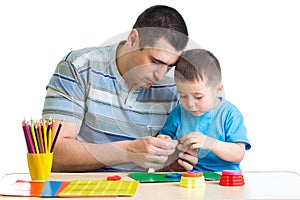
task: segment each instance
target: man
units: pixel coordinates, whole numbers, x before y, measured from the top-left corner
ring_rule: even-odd
[[[47,87],[47,94],[45,100],[43,112],[43,118],[53,118],[57,120],[63,120],[63,125],[54,150],[53,171],[68,171],[115,170],[144,171],[150,168],[161,168],[170,163],[178,169],[192,169],[193,165],[197,163],[197,157],[194,152],[186,152],[178,146],[176,140],[172,140],[166,136],[154,137],[162,127],[167,115],[177,104],[177,92],[172,78],[165,76],[175,63],[188,42],[188,32],[183,18],[175,9],[165,6],[158,5],[149,8],[140,15],[128,36],[127,40],[110,46],[94,48],[87,48],[71,52],[64,57],[57,67]],[[178,161],[170,160],[170,155],[174,154],[176,147],[183,152],[179,154]]]

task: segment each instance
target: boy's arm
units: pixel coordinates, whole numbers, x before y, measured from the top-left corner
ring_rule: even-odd
[[[211,150],[216,155],[224,160],[231,162],[240,162],[243,160],[245,152],[245,144],[241,142],[232,143],[230,142],[225,142],[217,140],[215,145],[214,146]]]
[[[186,148],[195,149],[199,148],[212,151],[216,155],[224,160],[231,162],[239,162],[243,160],[245,152],[245,144],[242,142],[224,142],[211,137],[209,137],[200,132],[193,132],[184,136],[181,140],[181,141]]]

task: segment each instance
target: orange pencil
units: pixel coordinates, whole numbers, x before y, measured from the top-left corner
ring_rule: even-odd
[[[42,150],[42,153],[45,153],[45,148],[44,143],[45,145],[44,141],[45,142],[44,140],[42,128],[42,124],[40,120],[39,124],[37,121],[38,127],[38,132],[40,137],[40,141]]]

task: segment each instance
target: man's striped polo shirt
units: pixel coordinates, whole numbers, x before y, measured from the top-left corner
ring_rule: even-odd
[[[48,118],[61,119],[78,124],[78,139],[86,142],[97,143],[103,143],[124,140],[128,139],[132,140],[140,137],[151,136],[155,136],[163,126],[167,116],[170,112],[178,103],[177,92],[173,77],[172,71],[169,72],[164,80],[152,86],[148,89],[134,87],[129,91],[124,79],[120,74],[116,65],[116,51],[118,44],[112,46],[89,48],[73,51],[66,55],[58,65],[47,87],[47,94],[45,100],[43,111],[43,118]],[[120,165],[120,169],[129,170],[136,170],[135,164],[125,165]]]

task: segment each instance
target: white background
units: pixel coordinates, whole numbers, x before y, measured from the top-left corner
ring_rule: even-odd
[[[289,0],[273,1],[254,0],[244,1],[237,0],[217,1],[213,0],[207,1],[143,1],[137,0],[133,1],[67,0],[53,0],[49,1],[31,0],[12,0],[0,2],[0,77],[0,87],[1,95],[0,110],[1,114],[0,125],[0,175],[9,172],[27,172],[26,149],[21,123],[24,118],[40,119],[45,93],[45,88],[57,64],[62,57],[71,50],[92,46],[98,46],[107,40],[119,34],[130,30],[138,15],[147,7],[157,4],[165,4],[173,7],[183,14],[189,29],[190,37],[202,47],[212,51],[219,59],[223,72],[223,80],[225,88],[226,99],[238,106],[244,116],[252,149],[248,151],[241,165],[243,170],[288,170],[300,172],[299,140],[300,108],[298,101],[300,81],[298,73],[300,65],[299,57],[300,37],[299,23],[300,15],[298,2]]]

